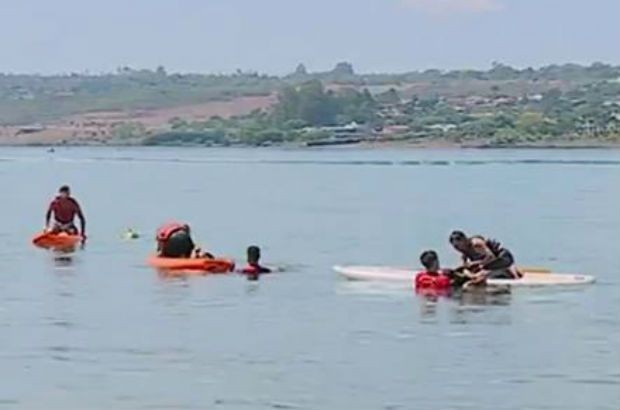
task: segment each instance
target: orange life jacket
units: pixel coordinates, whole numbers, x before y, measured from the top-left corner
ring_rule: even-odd
[[[157,231],[156,238],[158,242],[166,242],[173,234],[182,230],[186,230],[189,231],[189,226],[186,224],[175,222],[169,222],[160,227]]]

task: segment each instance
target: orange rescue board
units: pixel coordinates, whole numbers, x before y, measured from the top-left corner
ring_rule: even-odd
[[[80,235],[74,235],[63,232],[59,233],[43,232],[33,238],[32,242],[35,246],[48,249],[60,249],[60,250],[73,248],[83,241],[83,237]]]
[[[148,260],[149,265],[157,269],[165,271],[177,271],[201,273],[225,273],[232,272],[235,266],[234,261],[228,259],[214,258],[216,259],[202,258],[168,258],[155,256],[151,256]]]

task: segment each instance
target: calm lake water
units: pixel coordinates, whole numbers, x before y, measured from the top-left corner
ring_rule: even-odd
[[[42,149],[0,149],[1,223],[0,300],[0,409],[471,409],[618,410],[620,391],[620,151],[572,150],[441,151],[214,149],[58,149],[53,155]],[[522,289],[503,299],[480,301],[442,299],[432,304],[405,290],[343,281],[332,272],[331,265],[347,263],[415,266],[421,250],[436,248],[447,265],[458,260],[447,244],[447,235],[455,228],[496,237],[512,250],[522,264],[549,267],[555,271],[594,274],[599,280],[594,286],[576,289]],[[240,259],[249,243],[263,246],[264,260],[288,269],[253,283],[236,276],[163,279],[145,265],[156,226],[169,218],[189,221],[202,248]],[[87,213],[90,242],[68,262],[29,245],[32,235],[42,228],[46,206],[60,184],[69,183]],[[129,226],[144,234],[138,241],[123,241],[120,235]]]

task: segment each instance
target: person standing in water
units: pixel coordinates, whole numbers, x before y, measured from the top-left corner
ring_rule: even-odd
[[[441,269],[439,259],[437,253],[431,249],[423,252],[420,257],[420,261],[424,269],[416,274],[414,282],[415,291],[425,290],[440,291],[446,291],[452,288],[453,282],[449,275],[448,275]]]
[[[65,185],[59,188],[58,194],[50,204],[47,211],[45,221],[46,230],[53,233],[65,232],[71,234],[80,234],[86,239],[86,220],[81,208],[77,200],[71,196],[70,186]],[[80,221],[80,230],[75,226],[74,222],[76,215]],[[54,221],[51,227],[49,226],[53,214]]]
[[[247,248],[247,265],[239,272],[245,275],[251,280],[257,280],[261,274],[271,273],[272,270],[260,264],[261,251],[259,247],[252,245]]]

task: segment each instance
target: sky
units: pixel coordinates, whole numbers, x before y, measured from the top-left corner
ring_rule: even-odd
[[[121,66],[136,68],[154,68],[161,64],[170,72],[228,73],[238,69],[273,74],[283,74],[293,71],[297,63],[304,63],[310,71],[329,70],[339,61],[351,61],[358,72],[399,72],[432,68],[446,69],[487,68],[495,61],[521,67],[571,62],[588,64],[597,61],[620,65],[620,0],[97,0],[0,0],[0,72],[27,73],[110,72]]]

